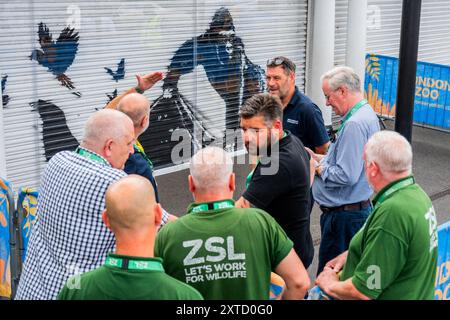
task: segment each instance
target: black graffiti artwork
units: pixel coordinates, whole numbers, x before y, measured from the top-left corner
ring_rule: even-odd
[[[125,73],[125,60],[123,57],[118,64],[117,66],[117,70],[115,71],[112,70],[112,69],[105,67],[104,68],[108,74],[110,74],[115,81],[117,82],[120,80],[124,79]]]
[[[49,31],[49,28],[41,21],[38,26],[38,32],[40,49],[33,50],[29,58],[38,62],[41,66],[45,67],[56,76],[61,85],[72,91],[70,92],[78,97],[82,96],[80,92],[76,90],[75,86],[70,78],[65,74],[67,70],[72,64],[77,53],[79,36],[75,29],[69,26],[64,29],[63,30],[56,41],[52,40],[52,35]]]
[[[6,86],[8,75],[4,75],[1,80],[2,98],[2,103],[3,107],[6,107],[10,100],[10,96],[5,94],[6,88]]]
[[[107,93],[106,94],[107,98],[108,96],[108,101],[107,99],[106,104],[105,106],[110,102],[115,99],[118,95],[118,92],[116,88],[111,94]]]
[[[65,115],[61,108],[49,101],[39,99],[38,101],[30,103],[31,108],[39,113],[40,118],[42,122],[42,137],[44,148],[46,161],[49,161],[52,156],[58,152],[65,150],[74,151],[79,144],[76,138],[72,134],[68,127]]]
[[[151,128],[141,135],[140,140],[156,167],[171,164],[171,150],[179,141],[171,141],[172,132],[177,129],[186,129],[190,134],[195,144],[202,146],[209,142],[213,139],[211,134],[204,128],[199,120],[199,110],[178,91],[178,83],[181,76],[190,73],[199,65],[203,66],[209,82],[225,103],[225,124],[227,129],[236,129],[238,125],[238,114],[239,108],[249,97],[265,90],[265,72],[260,66],[252,63],[245,53],[244,46],[241,38],[236,35],[232,16],[227,8],[221,7],[215,13],[207,30],[202,34],[186,41],[177,49],[172,58],[163,85],[163,94],[154,103],[151,110],[150,118]],[[199,142],[193,133],[194,125],[203,131],[203,136]]]

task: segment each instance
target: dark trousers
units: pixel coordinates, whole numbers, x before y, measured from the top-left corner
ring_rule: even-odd
[[[322,271],[326,263],[348,249],[350,241],[354,235],[363,225],[372,210],[371,206],[365,209],[350,211],[342,210],[344,211],[323,212],[320,218],[321,236],[321,241],[319,251],[319,258],[317,275],[319,275]]]

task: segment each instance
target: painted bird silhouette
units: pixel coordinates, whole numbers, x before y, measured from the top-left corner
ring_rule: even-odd
[[[117,67],[117,71],[113,72],[110,68],[104,67],[104,68],[108,74],[110,74],[115,81],[117,82],[120,80],[124,79],[125,73],[125,60],[123,57],[118,64]]]
[[[6,76],[2,76],[1,82],[2,96],[2,101],[3,107],[6,107],[10,99],[9,95],[4,94],[5,92],[8,75],[4,75]]]
[[[33,110],[38,112],[41,120],[42,120],[42,137],[46,160],[49,161],[52,156],[58,152],[65,150],[75,150],[79,144],[76,138],[72,134],[68,127],[65,115],[61,108],[49,101],[39,99],[38,101],[29,103]]]
[[[75,29],[69,26],[64,29],[63,30],[56,41],[54,41],[48,27],[41,21],[38,28],[39,43],[41,48],[33,50],[29,58],[36,61],[55,75],[57,80],[79,98],[82,94],[74,89],[76,89],[72,81],[65,73],[72,64],[75,58],[78,48],[78,44],[79,36]]]

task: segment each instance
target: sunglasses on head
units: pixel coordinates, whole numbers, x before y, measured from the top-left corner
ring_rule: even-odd
[[[268,59],[266,64],[269,65],[277,65],[277,66],[282,64],[286,61],[282,58],[281,58],[277,57],[279,58]]]

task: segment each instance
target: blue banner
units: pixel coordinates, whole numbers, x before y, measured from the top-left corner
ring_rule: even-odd
[[[438,258],[436,279],[435,288],[435,300],[450,300],[450,221],[438,227]]]
[[[28,243],[32,228],[36,221],[38,191],[33,188],[21,188],[18,197],[18,210],[20,206],[22,218],[20,228],[22,240],[23,249],[22,256],[22,261],[25,262],[26,251]]]
[[[11,295],[11,275],[10,262],[11,258],[10,243],[10,215],[13,213],[10,213],[10,205],[8,195],[11,189],[9,183],[0,178],[0,297],[5,297],[9,298]]]
[[[448,66],[422,62],[417,62],[416,85],[414,108],[414,122],[442,128],[446,129],[450,129],[450,67]],[[365,64],[365,94],[366,98],[378,114],[388,117],[394,117],[395,113],[398,73],[398,58],[379,55],[367,54]]]

